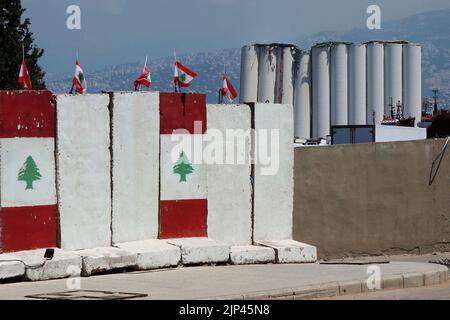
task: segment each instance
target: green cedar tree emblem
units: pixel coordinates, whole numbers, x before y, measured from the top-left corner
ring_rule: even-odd
[[[25,181],[26,183],[26,190],[30,190],[33,189],[33,182],[37,180],[40,180],[42,176],[41,175],[37,166],[34,160],[31,156],[28,156],[24,164],[20,170],[18,176],[18,181]]]
[[[180,181],[178,182],[186,182],[186,176],[189,174],[193,173],[194,170],[188,159],[185,154],[184,151],[182,151],[178,160],[175,164],[173,168],[173,173],[175,174],[179,174],[180,176]]]
[[[80,82],[83,82],[84,80],[84,74],[82,73],[81,72],[78,76]]]
[[[184,83],[186,82],[186,74],[182,73],[180,77],[179,77],[181,82]]]

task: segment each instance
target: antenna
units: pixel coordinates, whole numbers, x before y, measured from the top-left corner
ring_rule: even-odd
[[[432,90],[432,91],[434,95],[434,113],[436,113],[438,109],[437,98],[438,94],[440,90],[439,88],[435,88],[433,89]]]

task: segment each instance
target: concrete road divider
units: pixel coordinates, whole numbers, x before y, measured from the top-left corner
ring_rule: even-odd
[[[202,139],[206,129],[206,95],[200,94],[160,93],[160,181],[160,239],[190,237],[207,237],[207,201],[206,168],[201,159],[203,143]]]
[[[139,270],[146,270],[170,267],[176,267],[181,261],[181,252],[179,247],[170,244],[161,240],[151,239],[149,240],[129,242],[117,244],[117,247],[137,255],[136,268]]]
[[[57,184],[59,196],[60,225],[61,229],[61,248],[68,250],[86,249],[111,245],[111,206],[110,137],[109,96],[104,94],[90,95],[57,95],[56,99],[57,107]]]
[[[99,247],[93,249],[79,250],[73,252],[82,258],[82,276],[89,276],[114,270],[119,269],[135,267],[137,264],[137,254],[119,248],[111,247]]]
[[[230,250],[230,262],[233,264],[252,264],[269,263],[275,261],[275,253],[274,249],[268,247],[248,246],[233,246]]]
[[[276,256],[276,262],[281,263],[311,263],[316,262],[317,258],[317,251],[316,247],[303,243],[292,240],[279,240],[275,241],[258,241],[257,243],[260,245],[272,248],[275,250]]]
[[[113,93],[111,103],[112,139],[112,242],[117,243],[158,238],[159,178],[159,93],[151,92],[140,92],[136,93]]]
[[[58,215],[55,182],[55,159],[54,155],[55,135],[55,110],[52,93],[48,91],[0,91],[0,143],[1,153],[0,168],[1,183],[0,194],[1,203],[0,218],[0,252],[10,252],[48,247],[53,247],[57,245],[57,227]]]
[[[222,263],[229,261],[230,247],[222,242],[206,238],[179,238],[177,239],[168,239],[167,242],[180,248],[181,252],[182,264],[187,265]]]

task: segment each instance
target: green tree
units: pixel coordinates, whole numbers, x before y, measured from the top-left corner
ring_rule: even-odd
[[[33,182],[41,179],[41,175],[37,166],[34,160],[31,156],[28,156],[24,164],[20,170],[19,172],[18,179],[20,181],[25,181],[26,183],[26,190],[33,189]]]
[[[0,0],[0,42],[1,46],[0,51],[0,90],[14,90],[19,88],[17,82],[21,61],[22,63],[22,43],[24,46],[25,57],[33,88],[38,90],[45,89],[45,85],[44,78],[45,74],[38,64],[38,60],[42,57],[44,50],[37,47],[33,44],[34,40],[33,34],[30,30],[31,23],[29,18],[22,20],[22,14],[26,11],[22,7],[21,0]]]
[[[173,173],[175,174],[179,174],[180,176],[180,181],[178,182],[186,182],[186,176],[189,174],[193,173],[194,170],[188,159],[185,154],[184,151],[182,151],[178,160],[175,164],[173,168]]]

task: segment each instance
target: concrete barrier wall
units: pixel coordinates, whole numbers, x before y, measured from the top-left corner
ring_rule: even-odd
[[[60,225],[61,229],[61,248],[71,250],[107,246],[111,245],[111,178],[110,135],[109,95],[57,95],[57,184],[59,196]]]
[[[203,148],[202,136],[206,131],[206,95],[198,94],[160,93],[160,177],[161,181],[160,190],[160,238],[207,237],[207,205],[206,166],[202,164],[201,153],[196,153],[195,147]],[[184,131],[173,132],[180,129]],[[184,140],[186,144],[182,144]]]
[[[447,150],[433,184],[429,187],[429,178],[433,160],[439,153],[445,141],[439,140],[425,140],[419,141],[336,146],[295,149],[294,239],[316,245],[321,258],[365,255],[407,253],[422,253],[436,251],[448,251],[450,247],[450,212],[448,211],[450,182],[450,155]]]
[[[159,180],[159,93],[140,92],[138,93],[114,93],[112,104],[112,148],[113,152],[112,173],[112,242],[116,243],[149,239],[154,239],[158,238]]]
[[[251,111],[249,105],[207,105],[207,115],[208,121],[206,139],[208,139],[205,153],[218,156],[216,160],[220,161],[220,153],[221,151],[224,165],[220,163],[208,164],[207,169],[208,201],[208,236],[216,240],[220,240],[232,245],[246,245],[252,243],[252,189],[250,177],[251,173]],[[220,151],[214,152],[214,146],[217,142]],[[227,160],[227,156],[235,161],[231,165]],[[235,134],[241,134],[239,139]],[[228,130],[237,130],[232,133]],[[225,142],[220,145],[221,141]]]
[[[267,104],[256,104],[254,110],[254,122],[256,138],[256,147],[254,152],[258,155],[272,155],[271,162],[273,166],[271,170],[269,165],[262,163],[259,156],[254,168],[254,228],[253,233],[255,241],[262,240],[276,240],[291,239],[292,235],[293,183],[293,105]],[[264,141],[269,142],[269,147],[265,147]],[[276,164],[278,156],[278,169]],[[276,138],[273,142],[271,137]]]
[[[55,181],[55,110],[52,93],[48,91],[0,91],[0,147],[1,151],[0,164],[1,187],[0,192],[1,207],[0,212],[0,252],[8,252],[57,246],[57,231],[58,217]]]

